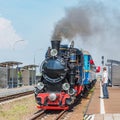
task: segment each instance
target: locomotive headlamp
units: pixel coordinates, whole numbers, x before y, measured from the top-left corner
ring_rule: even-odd
[[[50,52],[51,56],[56,56],[58,53],[59,52],[55,49],[52,49]]]
[[[48,97],[50,101],[55,101],[57,97],[55,93],[50,93]]]
[[[44,84],[41,82],[40,81],[37,85],[37,87],[40,91],[41,90],[44,88]]]
[[[62,86],[63,90],[69,90],[70,86],[69,83],[64,83]]]

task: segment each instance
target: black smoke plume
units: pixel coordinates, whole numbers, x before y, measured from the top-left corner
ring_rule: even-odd
[[[119,0],[113,1],[115,0],[80,0],[78,6],[73,7],[65,9],[65,16],[60,20],[56,23],[53,34],[51,39],[54,40],[61,40],[65,38],[69,40],[69,41],[74,40],[76,40],[78,46],[80,43],[80,47],[87,49],[96,57],[101,59],[101,56],[105,55],[108,59],[109,58],[120,60],[120,53],[118,56],[117,52],[120,51],[120,46],[119,48],[120,43],[120,39],[119,41],[120,35],[120,8],[119,6],[120,2]]]
[[[76,36],[77,35],[83,36],[90,35],[91,33],[90,22],[87,16],[88,16],[88,13],[86,11],[79,7],[75,8],[77,7],[75,7],[71,9],[67,9],[66,12],[66,16],[59,21],[58,22],[55,27],[54,33],[53,34],[52,39],[56,40],[57,39],[61,39],[63,38],[61,37],[66,38],[70,40]]]
[[[83,37],[85,36],[89,36],[93,34],[95,34],[93,33],[102,29],[101,25],[96,23],[92,23],[94,18],[94,16],[96,16],[100,17],[100,16],[102,13],[103,12],[101,7],[100,3],[98,3],[93,0],[92,3],[88,4],[89,2],[87,4],[83,3],[85,4],[80,4],[79,6],[70,8],[67,8],[65,13],[65,17],[64,17],[60,20],[58,21],[56,25],[52,36],[52,40],[59,40],[57,39],[67,38],[69,40],[73,39],[74,37],[79,36]],[[97,25],[99,26],[96,26]]]

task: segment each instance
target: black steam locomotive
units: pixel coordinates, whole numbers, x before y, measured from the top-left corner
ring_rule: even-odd
[[[35,88],[35,96],[38,106],[36,106],[40,109],[44,109],[45,110],[49,109],[54,110],[65,110],[69,109],[69,106],[74,103],[75,99],[79,96],[80,96],[85,87],[86,86],[90,85],[93,81],[95,81],[95,75],[96,69],[93,61],[91,56],[88,52],[84,52],[76,48],[74,48],[74,42],[71,42],[71,44],[68,48],[68,45],[61,45],[59,40],[55,40],[57,41],[51,41],[51,43],[52,47],[49,47],[46,53],[45,58],[45,59],[41,65],[41,70],[42,76],[38,84]],[[92,75],[93,77],[88,77],[91,73],[90,71],[92,71]]]

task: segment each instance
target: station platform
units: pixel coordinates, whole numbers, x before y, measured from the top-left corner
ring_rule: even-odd
[[[101,82],[99,81],[97,81],[95,87],[95,89],[92,96],[88,106],[88,108],[84,117],[85,120],[120,120],[120,86],[116,86],[108,87],[109,95],[109,99],[103,99],[99,97],[103,97]]]
[[[5,88],[1,89],[0,90],[0,97],[3,97],[11,95],[25,92],[29,91],[33,91],[34,90],[34,86],[21,86],[23,87],[11,88],[6,89],[8,88],[3,89]]]

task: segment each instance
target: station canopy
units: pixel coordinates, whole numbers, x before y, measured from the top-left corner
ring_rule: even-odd
[[[13,66],[17,66],[21,64],[23,64],[23,63],[15,61],[8,61],[0,63],[0,67]]]
[[[35,68],[40,66],[32,64],[31,65],[27,65],[22,67],[24,69]]]
[[[120,65],[120,61],[109,59],[107,59],[107,63],[110,63],[106,65],[108,66],[112,66],[110,65],[115,64]]]

